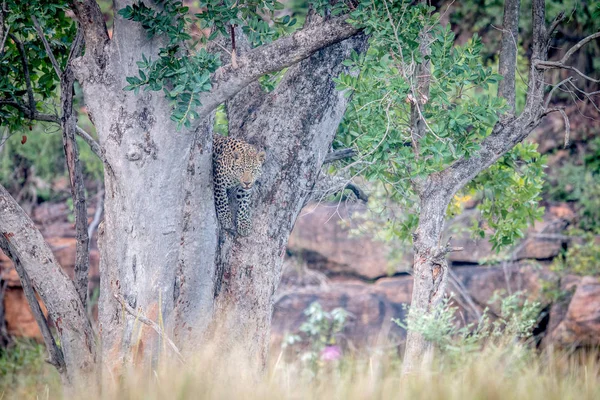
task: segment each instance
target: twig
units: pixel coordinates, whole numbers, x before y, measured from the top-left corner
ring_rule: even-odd
[[[565,127],[565,132],[564,147],[565,149],[568,145],[570,140],[570,122],[568,117],[564,109],[560,108],[554,108],[552,109],[546,110],[545,115],[549,114],[553,112],[559,112],[562,116],[564,121]]]
[[[185,360],[181,353],[177,347],[171,339],[165,334],[163,330],[158,324],[144,316],[140,309],[139,313],[129,305],[123,297],[117,294],[113,294],[114,298],[119,302],[128,313],[138,320],[144,324],[149,326],[160,336],[166,341],[181,362],[185,365]]]
[[[555,90],[559,88],[562,85],[572,80],[572,77],[568,77],[560,82],[552,88],[548,95],[547,95],[544,107],[544,109],[547,109],[549,105],[553,94]]]
[[[88,228],[88,239],[89,237],[88,246],[91,243],[92,237],[100,222],[103,212],[104,194],[104,190],[100,189],[97,195],[98,198],[94,215],[94,217]],[[98,186],[101,187],[100,183]]]
[[[555,18],[551,24],[547,32],[547,37],[548,43],[547,41],[547,46],[549,46],[553,34],[557,27],[563,22],[566,17],[565,16],[565,12],[561,11]]]
[[[99,143],[94,140],[91,135],[81,128],[82,127],[76,126],[76,133],[87,143],[94,154],[96,154],[101,161],[106,164],[106,159],[102,150]]]
[[[51,332],[46,319],[41,309],[31,282],[29,277],[19,258],[13,252],[8,241],[4,237],[0,237],[0,247],[8,257],[12,260],[20,280],[24,294],[30,307],[32,313],[39,327],[47,349],[49,357],[46,361],[56,367],[62,378],[68,381],[66,365],[62,351],[58,346]]]
[[[60,79],[62,72],[58,63],[52,52],[52,51],[48,42],[46,39],[42,29],[36,17],[32,15],[31,18],[39,37],[42,41],[47,54],[56,73],[58,78]]]
[[[7,33],[16,46],[20,55],[22,65],[26,84],[27,90],[29,107],[30,115],[33,116],[36,114],[36,106],[30,76],[29,68],[26,53],[22,42],[16,38],[13,34]]]

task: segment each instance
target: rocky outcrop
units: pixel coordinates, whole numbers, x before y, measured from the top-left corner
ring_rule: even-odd
[[[300,288],[295,286],[285,286],[280,287],[274,309],[272,330],[273,346],[277,347],[286,333],[296,333],[305,319],[304,311],[311,303],[318,301],[327,311],[341,306],[352,314],[344,334],[347,340],[357,347],[372,347],[378,344],[401,343],[405,338],[405,331],[392,321],[392,319],[405,319],[412,292],[412,277],[407,274],[398,276],[379,279],[374,283],[368,283],[355,279],[351,281],[333,281],[326,284],[312,285]],[[501,266],[460,267],[453,269],[454,273],[449,285],[448,294],[452,294],[454,304],[458,309],[459,321],[466,324],[476,321],[485,308],[489,308],[492,316],[500,312],[497,304],[490,304],[490,300],[497,291],[508,293],[522,292],[531,299],[538,299],[543,282],[554,277],[545,269],[523,263],[514,263]]]
[[[568,347],[578,347],[582,346],[593,347],[600,346],[600,278],[594,277],[577,277],[571,276],[563,282],[561,289],[566,292],[573,292],[572,296],[555,304],[551,309],[548,333],[545,340],[547,344],[553,344]]]

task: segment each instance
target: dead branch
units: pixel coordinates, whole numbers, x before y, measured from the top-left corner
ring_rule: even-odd
[[[129,305],[125,299],[121,296],[117,294],[114,294],[114,297],[130,315],[137,319],[144,324],[151,327],[162,339],[166,341],[177,357],[185,365],[185,360],[181,353],[175,344],[166,334],[160,326],[149,318],[145,317],[141,310],[139,312]]]

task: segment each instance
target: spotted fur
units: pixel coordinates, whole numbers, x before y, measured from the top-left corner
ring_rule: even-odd
[[[213,172],[216,212],[221,226],[225,229],[233,228],[232,214],[229,205],[227,190],[236,188],[236,197],[238,205],[236,219],[236,230],[242,236],[249,236],[252,226],[250,207],[250,198],[253,185],[262,172],[262,166],[266,156],[264,151],[259,151],[253,146],[241,140],[222,136],[215,134],[213,138]]]

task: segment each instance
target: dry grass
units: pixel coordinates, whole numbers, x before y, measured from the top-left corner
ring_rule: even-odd
[[[201,362],[169,365],[144,373],[131,370],[111,389],[99,395],[88,390],[77,397],[88,400],[97,399],[149,400],[158,399],[388,399],[533,399],[600,399],[600,362],[598,352],[569,354],[554,352],[536,353],[516,344],[500,346],[489,346],[477,353],[437,357],[432,371],[401,378],[399,358],[386,354],[366,358],[346,358],[331,364],[323,364],[315,378],[298,364],[287,364],[281,361],[274,363],[270,371],[259,379],[240,363],[228,362],[225,368],[213,362]],[[11,382],[0,381],[0,399],[28,399],[62,398],[57,375],[48,380],[47,369],[27,371],[27,373],[42,373],[47,375],[21,377]]]

